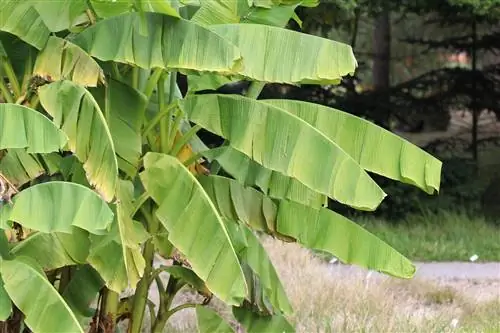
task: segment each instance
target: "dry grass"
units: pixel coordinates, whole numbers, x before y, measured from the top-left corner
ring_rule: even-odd
[[[334,269],[295,244],[285,244],[267,239],[263,241],[280,276],[296,313],[290,319],[295,325],[298,332],[310,333],[315,332],[478,332],[500,332],[500,281],[483,285],[482,282],[452,281],[433,282],[414,280],[407,281],[383,277],[374,277],[355,269],[346,275],[346,269],[338,270]],[[194,310],[184,310],[170,319],[166,332],[196,332]],[[472,285],[478,290],[486,288],[487,296],[476,299],[464,291]],[[217,301],[214,306],[230,320],[229,310]],[[193,295],[182,295],[180,302]]]

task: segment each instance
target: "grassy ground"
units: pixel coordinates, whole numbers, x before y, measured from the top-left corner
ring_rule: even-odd
[[[500,281],[478,281],[456,280],[446,281],[402,280],[385,277],[375,279],[364,274],[342,274],[306,250],[294,244],[285,244],[276,241],[266,240],[265,245],[272,260],[283,282],[287,294],[293,305],[295,313],[290,319],[295,325],[298,332],[310,333],[345,332],[385,332],[389,333],[414,332],[500,332],[500,293]],[[196,332],[196,321],[192,309],[188,309],[173,315],[166,332]],[[216,301],[213,306],[229,320],[228,309]]]
[[[412,260],[419,261],[468,261],[471,256],[478,255],[478,261],[500,261],[500,227],[486,222],[481,218],[471,218],[463,213],[451,213],[443,212],[439,214],[428,214],[411,216],[401,223],[397,224],[391,224],[372,218],[355,220],[360,224]]]

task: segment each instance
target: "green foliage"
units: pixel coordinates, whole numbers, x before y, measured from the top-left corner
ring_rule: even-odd
[[[436,213],[428,212],[408,215],[395,225],[380,218],[355,218],[358,223],[382,239],[391,244],[399,251],[413,260],[420,261],[467,261],[473,255],[478,255],[478,261],[491,262],[500,260],[500,245],[498,241],[499,228],[489,223],[482,217],[462,211],[455,212],[442,210]],[[415,243],[415,239],[420,240]]]
[[[140,333],[146,309],[151,309],[152,332],[161,332],[172,315],[186,307],[196,307],[200,331],[225,331],[231,328],[217,314],[204,307],[214,296],[232,306],[234,316],[248,332],[294,331],[289,320],[293,310],[280,279],[256,233],[262,232],[339,256],[343,260],[403,278],[412,278],[415,268],[411,262],[387,244],[343,216],[322,207],[327,197],[360,209],[375,210],[386,195],[366,171],[371,171],[432,193],[439,190],[441,162],[403,140],[359,118],[312,104],[256,100],[265,83],[337,83],[356,70],[357,62],[349,45],[283,28],[290,19],[300,22],[294,11],[299,6],[317,6],[317,1],[274,0],[236,1],[174,1],[162,4],[152,1],[57,1],[42,7],[39,1],[0,1],[0,97],[5,103],[0,104],[0,254],[0,316],[9,331],[18,331],[14,318],[23,318],[25,326],[36,332],[78,332],[100,328],[112,331],[121,320],[129,318],[128,333]],[[247,96],[194,94],[201,88],[237,79],[252,80]],[[173,308],[172,301],[182,287],[188,287],[205,297],[203,303],[186,303]],[[224,146],[209,150],[196,133],[203,128],[226,139]],[[177,71],[189,76],[188,96],[181,96],[176,83]],[[160,298],[156,313],[147,298],[151,284],[156,283]],[[156,254],[170,260],[168,265],[156,268],[152,265]],[[131,298],[120,297],[128,286],[135,291]],[[212,160],[211,171],[206,170],[202,156]],[[166,286],[161,274],[170,273]],[[338,131],[328,130],[335,123]]]

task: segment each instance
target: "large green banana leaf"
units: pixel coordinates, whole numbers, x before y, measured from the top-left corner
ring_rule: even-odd
[[[356,162],[337,145],[305,121],[284,110],[243,96],[227,95],[193,95],[178,103],[190,120],[202,126],[208,130],[230,141],[230,145],[265,167],[296,179],[313,190],[356,208],[366,210],[374,210],[385,197],[385,193]]]
[[[0,171],[13,185],[17,187],[45,173],[51,175],[59,171],[61,156],[56,153],[46,154],[28,154],[25,149],[8,149],[7,154],[0,159]]]
[[[67,141],[66,135],[60,130],[46,117],[37,111],[18,104],[0,103],[0,123],[2,126],[2,131],[0,131],[0,149],[17,148],[26,148],[27,153],[48,153],[57,151],[64,147]]]
[[[38,232],[30,236],[12,248],[11,252],[15,257],[22,256],[29,257],[34,260],[46,271],[70,265],[81,264],[85,263],[89,253],[90,243],[88,233],[78,228],[73,228],[72,234],[58,233],[46,233]]]
[[[24,256],[13,260],[3,260],[0,265],[0,270],[4,283],[5,289],[15,305],[22,311],[25,316],[24,321],[29,328],[34,332],[84,332],[76,317],[59,293],[50,283],[47,279],[41,268]]]
[[[423,150],[396,135],[368,121],[350,114],[329,107],[307,102],[280,99],[282,100],[262,100],[262,102],[286,110],[304,120],[319,130],[336,143],[356,161],[362,167],[367,170],[387,177],[396,180],[417,186],[430,194],[439,191],[441,168],[442,163]]]
[[[124,0],[90,0],[93,8],[99,17],[106,18],[123,14],[137,9],[131,5],[139,6],[140,10],[144,12],[151,12],[160,13],[176,17],[180,17],[172,3],[172,0],[142,0],[138,1]]]
[[[141,224],[132,220],[127,205],[130,205],[130,186],[128,182],[120,181],[118,192],[119,199],[124,201],[123,203],[119,202],[116,206],[116,223],[112,223],[111,230],[104,236],[91,236],[91,246],[89,256],[87,260],[92,267],[99,273],[108,288],[118,293],[123,292],[128,286],[135,287],[138,279],[142,274],[145,263],[138,244],[144,242],[149,236]]]
[[[49,37],[50,32],[36,9],[32,5],[32,1],[16,1],[0,0],[0,31],[4,31],[17,36],[22,40],[40,50],[44,47]]]
[[[69,148],[84,165],[90,184],[96,188],[106,201],[111,201],[114,197],[118,176],[118,168],[113,141],[105,118],[98,104],[90,93],[84,88],[69,81],[58,81],[39,88],[40,101],[45,110],[54,118],[54,123],[62,129],[69,137]]]
[[[148,236],[144,229],[138,229],[134,223],[131,210],[132,206],[134,188],[132,182],[120,180],[117,191],[116,220],[122,249],[123,260],[129,283],[133,289],[142,276],[146,264],[141,249],[140,245]]]
[[[104,83],[104,74],[98,63],[79,47],[64,39],[52,36],[49,39],[45,47],[37,57],[34,69],[33,74],[49,78],[54,81],[67,79],[84,86],[91,86],[95,87],[99,82]]]
[[[51,32],[57,32],[68,29],[78,24],[84,23],[90,21],[85,11],[87,8],[87,2],[84,0],[63,0],[51,1],[29,0],[22,0],[25,2],[31,3],[37,11],[45,24]]]
[[[255,1],[253,4],[246,0],[229,1],[225,0],[207,0],[203,1],[200,9],[196,11],[191,20],[192,21],[205,26],[220,24],[239,23],[251,23],[269,25],[283,28],[292,17],[296,16],[295,11],[299,2],[285,5],[280,5],[276,3],[268,3],[264,5]],[[219,75],[211,73],[196,73],[188,76],[188,83],[189,91],[198,91],[208,89],[214,90],[228,83],[240,80],[240,76],[231,77]]]
[[[230,333],[234,332],[230,325],[223,319],[213,310],[204,306],[196,306],[197,325],[199,333]]]
[[[201,7],[196,12],[191,19],[195,23],[206,26],[215,24],[232,23],[238,23],[240,20],[240,15],[250,8],[247,0],[233,0],[235,1],[227,0],[200,0]]]
[[[415,274],[415,267],[410,261],[386,243],[357,224],[339,214],[325,208],[317,209],[287,200],[273,201],[254,189],[241,186],[237,181],[218,176],[199,177],[204,187],[223,218],[240,221],[255,229],[279,236],[284,235],[309,248],[326,251],[338,257],[341,261],[392,275],[397,277],[410,278]]]
[[[109,79],[106,87],[100,87],[97,89],[89,89],[103,110],[110,115],[109,124],[110,130],[117,156],[118,164],[119,168],[132,177],[136,175],[140,157],[142,153],[142,142],[141,129],[144,119],[144,112],[146,108],[147,100],[144,94],[128,85],[112,79]]]
[[[134,64],[142,68],[148,69],[157,67],[172,70],[189,70],[214,72],[231,74],[241,67],[241,57],[238,48],[213,32],[189,21],[155,13],[143,13],[147,22],[147,36],[141,30],[141,15],[137,13],[129,13],[100,21],[77,36],[73,42],[80,46],[92,56],[104,61],[113,61]]]
[[[0,321],[6,321],[9,317],[12,311],[12,304],[10,299],[4,287],[4,283],[0,275]]]
[[[105,202],[95,192],[84,186],[73,183],[54,181],[53,182],[43,183],[30,187],[20,192],[12,198],[13,204],[3,205],[0,209],[0,221],[15,221],[27,228],[47,233],[54,232],[72,233],[74,227],[78,227],[95,234],[105,234],[113,218],[113,213]]]
[[[293,310],[282,284],[273,265],[264,248],[254,233],[244,224],[239,225],[235,222],[227,221],[227,227],[238,256],[242,262],[248,264],[254,275],[256,275],[263,291],[263,295],[269,300],[274,309],[287,315],[292,314]],[[209,179],[207,176],[203,178]]]
[[[90,309],[90,305],[96,298],[100,290],[104,285],[103,281],[95,270],[88,265],[85,265],[76,267],[76,271],[72,275],[70,282],[66,287],[62,295],[64,299],[75,315],[78,319],[80,323],[84,323],[86,319],[93,316],[95,310]]]
[[[205,0],[201,2],[201,6],[192,17],[190,21],[206,26],[219,24],[240,23],[255,23],[275,26],[284,27],[293,15],[295,8],[299,5],[299,0],[295,3],[285,4],[269,3],[263,6],[261,3],[254,2],[253,4],[246,0]]]
[[[243,57],[244,68],[237,73],[256,81],[296,84],[298,83],[321,84],[339,83],[343,76],[354,73],[357,63],[352,50],[349,45],[318,37],[280,28],[256,24],[223,24],[208,27],[213,31],[225,38],[239,48]]]
[[[128,281],[127,273],[124,260],[122,246],[119,242],[119,239],[116,232],[105,236],[94,236],[90,238],[92,242],[88,262],[99,274],[105,283],[106,287],[118,293],[122,292],[129,286]]]
[[[144,160],[145,171],[140,176],[146,190],[153,199],[159,205],[156,215],[169,233],[168,238],[170,242],[184,254],[191,265],[194,272],[205,282],[207,286],[215,295],[228,304],[240,304],[247,294],[247,290],[243,274],[237,257],[224,224],[208,196],[196,179],[180,161],[173,157],[167,155],[148,153]]]
[[[234,316],[237,320],[245,329],[246,333],[260,333],[264,332],[269,333],[286,333],[295,332],[295,330],[291,324],[281,315],[260,315],[249,310],[249,309],[242,307],[233,307],[232,311]]]
[[[256,186],[262,190],[267,196],[277,199],[286,199],[314,207],[318,208],[326,204],[327,197],[312,190],[294,178],[288,177],[279,172],[264,168],[263,166],[254,161],[246,155],[228,145],[203,152],[203,156],[211,160],[216,160],[224,170],[241,183],[246,186]]]

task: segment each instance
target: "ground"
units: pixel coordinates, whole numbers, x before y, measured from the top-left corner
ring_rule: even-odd
[[[417,274],[413,280],[404,280],[392,278],[351,266],[330,264],[295,244],[285,244],[274,240],[266,239],[264,243],[279,274],[296,313],[291,319],[297,327],[297,332],[424,332],[500,332],[500,263],[417,263]],[[196,332],[196,323],[194,313],[191,309],[186,309],[173,316],[165,332]],[[216,301],[211,305],[231,320],[227,307]],[[184,294],[176,302],[182,302],[195,296]],[[150,294],[152,301],[157,302],[157,294],[153,289]]]

